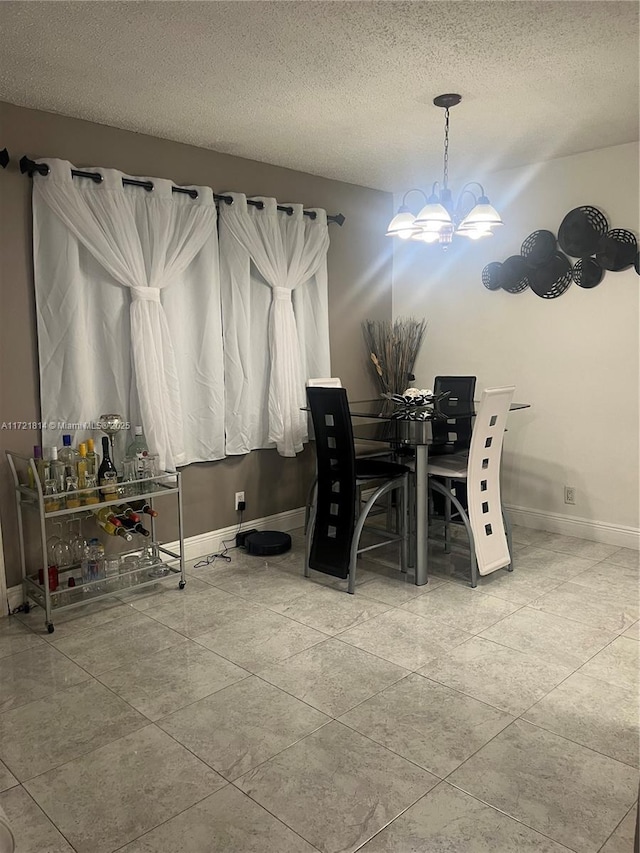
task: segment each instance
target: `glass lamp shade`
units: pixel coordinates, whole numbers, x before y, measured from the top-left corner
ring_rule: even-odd
[[[482,230],[471,228],[463,230],[459,230],[455,233],[458,235],[467,237],[472,240],[477,240],[483,237],[488,237],[493,236],[491,230]]]
[[[409,239],[418,230],[415,226],[415,217],[410,211],[401,209],[393,218],[389,224],[386,234],[386,236],[396,236],[402,239]]]
[[[468,237],[469,239],[476,240],[482,237],[492,236],[491,226],[486,224],[480,224],[476,225],[472,224],[467,224],[463,221],[456,231],[456,235]]]
[[[460,229],[475,228],[489,229],[503,224],[499,214],[489,202],[488,198],[483,196],[469,213],[462,221],[460,225]]]
[[[418,232],[414,233],[411,238],[414,241],[428,243],[434,243],[440,240],[440,234],[439,230],[425,230]]]
[[[415,224],[423,227],[436,225],[437,226],[452,224],[452,220],[450,214],[443,205],[436,201],[429,201],[421,210],[415,219]]]

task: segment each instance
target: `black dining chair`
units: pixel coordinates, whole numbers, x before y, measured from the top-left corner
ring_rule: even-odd
[[[433,443],[429,449],[429,455],[433,456],[457,453],[469,450],[472,432],[472,420],[469,416],[465,417],[455,417],[459,412],[468,412],[473,405],[476,382],[476,376],[436,376],[434,382],[434,395],[449,392],[438,404],[438,410],[441,416],[432,420],[432,431]]]
[[[314,427],[317,464],[317,482],[310,520],[306,534],[306,555],[304,575],[308,577],[312,569],[343,579],[348,579],[348,592],[353,594],[355,589],[357,555],[396,541],[401,541],[401,570],[406,573],[408,554],[408,510],[409,470],[405,465],[374,458],[356,458],[352,425],[345,388],[307,387],[307,396]],[[391,534],[380,528],[375,529],[376,534],[383,537],[380,542],[363,548],[359,546],[366,519],[376,501],[384,495],[395,490],[400,494],[400,528],[397,534]],[[360,498],[363,487],[373,490],[362,507]]]
[[[476,376],[457,376],[436,376],[434,382],[434,394],[449,393],[438,404],[439,416],[432,421],[432,434],[433,442],[429,448],[429,458],[469,452],[473,425],[471,416],[456,418],[456,413],[469,411],[473,405],[476,382]],[[445,502],[441,495],[435,491],[432,495],[431,511],[433,516],[442,517],[445,513]],[[465,506],[467,505],[466,482],[458,482],[455,486],[455,493],[459,501]]]

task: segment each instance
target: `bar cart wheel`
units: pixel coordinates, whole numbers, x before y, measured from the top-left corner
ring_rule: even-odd
[[[47,623],[47,630],[49,634],[52,634],[54,631],[54,625],[51,623]]]
[[[179,582],[179,589],[184,589],[187,581],[181,580]]]

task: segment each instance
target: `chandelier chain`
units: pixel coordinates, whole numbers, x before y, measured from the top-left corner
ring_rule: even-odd
[[[445,127],[444,150],[443,186],[446,191],[448,184],[448,171],[449,149],[449,108],[447,107],[445,111]]]

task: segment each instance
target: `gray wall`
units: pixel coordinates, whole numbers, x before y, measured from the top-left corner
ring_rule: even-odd
[[[19,173],[18,161],[24,153],[33,158],[48,156],[68,160],[77,166],[109,166],[131,174],[164,177],[181,184],[204,184],[218,191],[233,190],[327,209],[327,213],[342,213],[347,217],[344,227],[330,226],[331,245],[328,259],[332,373],[341,378],[352,397],[367,396],[374,390],[368,376],[360,326],[362,319],[391,317],[391,243],[382,237],[393,208],[390,194],[106,126],[0,103],[0,147],[7,146],[13,161],[0,175],[0,421],[37,421],[39,417],[39,386],[32,269],[30,181]],[[233,496],[238,489],[246,492],[248,520],[302,506],[314,462],[309,448],[296,459],[283,459],[270,450],[184,468],[185,534],[191,536],[235,523]],[[19,582],[18,544],[14,499],[4,449],[27,453],[41,440],[37,432],[0,430],[0,509],[8,586]],[[172,538],[174,532],[169,525],[162,531],[164,538]]]

